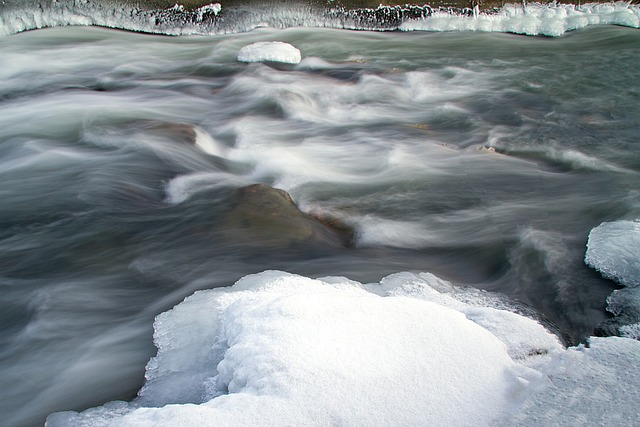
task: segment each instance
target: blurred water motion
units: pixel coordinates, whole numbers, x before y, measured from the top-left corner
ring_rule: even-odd
[[[640,33],[624,28],[600,27],[556,39],[526,38],[497,34],[363,33],[316,29],[262,30],[233,36],[167,38],[89,28],[59,28],[0,38],[0,321],[0,410],[7,426],[39,425],[50,412],[94,406],[115,399],[130,399],[142,383],[145,363],[154,353],[151,337],[152,319],[198,289],[229,285],[242,276],[267,269],[279,269],[311,276],[343,275],[366,283],[398,271],[428,271],[457,283],[501,292],[535,308],[574,342],[586,337],[605,316],[605,299],[614,287],[582,263],[588,232],[604,220],[639,218],[637,136],[640,132],[638,81]],[[236,189],[260,182],[287,191],[302,211],[354,229],[353,246],[293,244],[267,231],[270,222],[248,221],[233,207]],[[238,63],[235,56],[245,44],[276,39],[296,45],[304,57],[298,66]],[[249,209],[252,215],[273,213],[267,207]]]

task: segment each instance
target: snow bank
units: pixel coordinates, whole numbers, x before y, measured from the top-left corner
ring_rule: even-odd
[[[288,43],[272,41],[273,42],[259,42],[248,45],[242,48],[239,53],[237,59],[242,62],[279,62],[283,63],[296,64],[301,61],[301,54],[299,50]]]
[[[400,29],[406,31],[469,31],[502,32],[531,35],[559,36],[567,32],[592,25],[609,24],[640,28],[640,7],[626,3],[574,5],[570,4],[534,4],[523,6],[519,4],[512,4],[506,5],[496,13],[476,13],[472,16],[451,14],[446,11],[438,11],[429,16],[419,20],[410,20],[401,24]]]
[[[337,7],[311,8],[289,2],[281,4],[273,4],[268,7],[242,8],[236,10],[232,7],[223,10],[221,3],[213,3],[191,11],[178,4],[169,9],[149,10],[115,2],[91,2],[84,0],[72,2],[42,2],[39,8],[19,4],[15,7],[0,8],[0,35],[8,35],[23,31],[54,26],[81,25],[95,25],[129,30],[172,35],[241,33],[264,27],[278,28],[305,27],[321,27],[363,30],[448,31],[469,31],[510,32],[520,34],[558,36],[566,32],[592,25],[609,24],[640,28],[640,6],[624,2],[576,5],[566,4],[508,4],[498,11],[478,12],[477,8],[471,14],[469,9],[433,9],[427,5],[382,6],[372,9],[349,9]],[[420,19],[408,19],[407,16],[425,16]]]
[[[559,406],[549,397],[558,393],[573,404],[572,411],[590,411],[605,417],[608,413],[600,408],[609,401],[570,400],[584,390],[576,383],[584,379],[595,380],[599,391],[615,382],[623,392],[616,392],[617,404],[613,411],[637,411],[640,363],[640,341],[597,339],[591,349],[579,348],[564,350],[556,338],[538,323],[515,312],[505,299],[478,290],[456,287],[430,274],[401,273],[386,277],[380,283],[364,285],[339,276],[315,279],[274,271],[244,277],[232,287],[197,292],[172,309],[156,317],[154,338],[159,353],[148,362],[145,385],[132,403],[114,402],[79,413],[66,411],[49,416],[46,427],[97,426],[340,425],[430,425],[480,426],[503,425],[515,417],[533,426],[539,405]],[[622,375],[624,369],[633,371],[629,377]]]

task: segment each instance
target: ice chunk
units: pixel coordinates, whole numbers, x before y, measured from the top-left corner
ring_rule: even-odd
[[[640,342],[623,337],[591,338],[590,345],[563,349],[555,337],[534,321],[502,308],[504,300],[490,293],[458,287],[429,273],[400,273],[389,276],[378,283],[364,285],[342,277],[315,279],[274,271],[242,277],[233,287],[199,291],[156,319],[154,340],[159,352],[147,365],[146,384],[132,403],[114,402],[79,413],[69,412],[50,415],[46,427],[216,425],[437,425],[476,426],[511,425],[632,425],[639,416],[637,404],[640,394]]]
[[[294,64],[298,64],[301,60],[301,54],[299,50],[290,44],[282,42],[273,41],[271,42],[258,42],[243,47],[239,52],[237,59],[242,62],[276,62]]]
[[[155,342],[159,351],[147,367],[147,383],[131,407],[117,407],[117,415],[105,407],[80,413],[62,413],[49,417],[48,427],[82,425],[98,426],[104,419],[119,426],[176,425],[495,425],[506,416],[513,396],[535,377],[535,372],[516,363],[509,357],[507,348],[498,338],[457,310],[429,301],[393,292],[387,283],[388,297],[367,291],[365,285],[339,278],[320,280],[271,271],[245,277],[232,287],[198,292],[168,312],[161,314],[155,322]]]
[[[626,286],[640,286],[640,221],[624,221],[606,222],[592,229],[589,236],[585,258],[585,263],[599,271],[605,277],[617,281]]]

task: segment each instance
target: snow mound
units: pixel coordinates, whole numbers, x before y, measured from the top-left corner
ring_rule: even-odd
[[[248,45],[240,49],[237,59],[241,62],[275,62],[293,64],[298,64],[301,60],[301,54],[299,50],[290,44],[282,42],[270,41],[272,42],[259,42]]]
[[[532,320],[508,310],[503,299],[487,292],[457,287],[431,274],[400,273],[384,278],[380,283],[362,284],[339,276],[316,279],[275,271],[246,276],[231,287],[196,292],[181,303],[156,318],[154,339],[159,352],[147,364],[146,383],[133,402],[113,402],[81,412],[61,412],[48,416],[46,427],[152,426],[411,425],[491,426],[498,425],[548,425],[557,419],[569,425],[576,420],[603,423],[610,419],[628,426],[638,417],[637,403],[640,393],[640,342],[623,338],[593,338],[590,349],[582,346],[565,350],[554,336]]]
[[[432,301],[430,295],[440,293],[429,286],[429,280],[436,281],[435,276],[408,275],[391,278],[383,285],[365,285],[342,278],[312,279],[281,272],[270,271],[244,277],[230,288],[197,292],[173,309],[158,316],[155,323],[155,341],[159,354],[148,363],[145,385],[136,400],[127,407],[115,403],[81,413],[67,412],[50,415],[47,426],[246,425],[469,425],[494,425],[508,414],[508,407],[524,386],[538,377],[537,372],[513,361],[509,355],[510,347],[519,347],[519,342],[504,342],[496,335],[479,325],[500,312],[471,310],[478,323],[467,318],[461,311],[471,306],[451,296],[443,295],[450,307]],[[554,336],[525,322],[515,333],[545,336],[548,351],[561,348]],[[368,291],[367,287],[378,288],[376,293]]]
[[[461,14],[453,14],[446,11],[437,11],[425,18],[414,20],[407,20],[400,25],[400,30],[409,31],[465,31],[504,32],[529,35],[560,36],[566,32],[594,25],[612,24],[636,28],[640,27],[640,7],[622,2],[605,4],[589,3],[581,5],[569,4],[558,4],[554,2],[549,4],[531,3],[525,5],[515,4],[504,5],[500,10],[494,13],[479,12],[475,10],[472,16]]]

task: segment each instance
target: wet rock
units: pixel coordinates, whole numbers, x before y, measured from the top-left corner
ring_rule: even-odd
[[[283,247],[346,247],[351,245],[354,233],[352,228],[334,218],[330,218],[326,215],[322,218],[315,218],[301,211],[287,192],[264,184],[254,184],[235,190],[232,199],[232,206],[226,217],[224,224],[226,229],[239,239],[250,239],[258,246]]]
[[[195,126],[190,124],[154,121],[149,121],[145,124],[150,134],[159,137],[169,139],[172,141],[188,145],[195,145],[196,143],[198,134]]]

